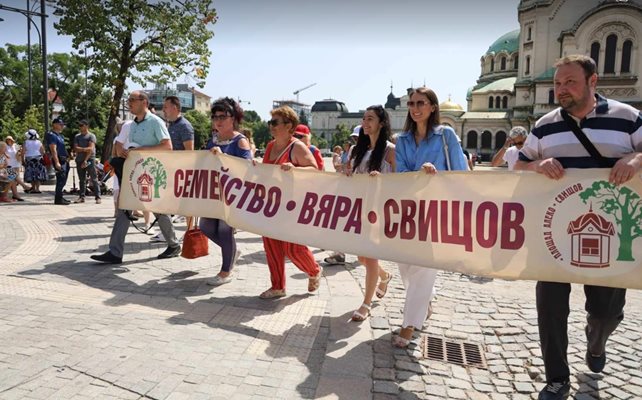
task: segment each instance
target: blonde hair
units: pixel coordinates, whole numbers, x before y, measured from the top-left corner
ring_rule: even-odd
[[[277,108],[270,111],[272,117],[276,116],[281,118],[285,124],[290,123],[291,125],[290,133],[294,133],[296,127],[299,123],[298,115],[291,107],[287,106],[282,106]]]

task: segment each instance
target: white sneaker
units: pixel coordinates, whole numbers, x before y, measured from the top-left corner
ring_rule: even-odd
[[[212,286],[218,286],[231,282],[233,279],[231,273],[230,275],[226,277],[222,277],[218,275],[211,279],[206,281],[206,284]]]
[[[150,238],[150,241],[153,242],[164,242],[166,241],[162,233],[163,232],[158,232],[158,233]]]

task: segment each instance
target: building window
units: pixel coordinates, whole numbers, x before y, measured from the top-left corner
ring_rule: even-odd
[[[500,68],[502,71],[506,69],[506,57],[502,57],[500,63]]]
[[[591,58],[595,61],[596,65],[600,66],[599,65],[599,59],[600,45],[598,42],[594,42],[591,46],[591,50],[590,54]]]
[[[581,242],[581,251],[582,255],[594,256],[599,255],[600,246],[599,245],[599,240],[594,238],[583,238]]]
[[[614,34],[612,34],[607,37],[606,42],[605,56],[604,73],[615,73],[615,62],[617,42],[617,36]]]
[[[477,132],[473,130],[474,131],[469,131],[467,134],[466,144],[466,148],[475,149],[477,149],[478,136]]]
[[[499,96],[496,96],[495,99],[495,108],[500,109],[501,107],[501,100]]]
[[[494,101],[492,96],[489,97],[488,108],[491,109],[493,108],[493,105]]]
[[[504,131],[500,131],[496,133],[495,138],[496,142],[495,145],[495,149],[497,150],[504,146],[504,145],[506,141],[506,134]]]
[[[621,72],[623,73],[627,73],[631,72],[630,66],[631,62],[632,45],[632,41],[630,40],[626,40],[623,45],[622,53],[622,57]]]
[[[532,39],[532,27],[529,26],[527,32],[527,41],[531,41]]]
[[[491,59],[490,70],[490,72],[493,72],[494,70],[494,63],[495,65],[494,59]]]
[[[525,63],[526,63],[525,68],[525,75],[530,75],[530,56],[526,56]]]
[[[506,96],[505,95],[502,99],[502,107],[503,109],[507,109],[508,107],[508,97]]]
[[[489,151],[492,147],[492,135],[490,131],[484,131],[481,136],[481,149],[489,149]]]
[[[518,68],[518,59],[519,59],[516,55],[514,58],[514,65],[513,67],[516,71]]]
[[[555,90],[551,89],[548,94],[548,104],[550,105],[554,105],[555,103],[555,98],[554,91]]]

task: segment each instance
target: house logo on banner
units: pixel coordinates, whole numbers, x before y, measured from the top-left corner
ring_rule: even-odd
[[[157,159],[153,157],[141,158],[137,160],[129,177],[130,186],[135,196],[142,202],[150,202],[154,199],[160,199],[161,189],[166,189],[167,185],[167,173],[162,163]]]
[[[642,200],[640,194],[625,186],[616,186],[604,180],[594,181],[580,181],[567,187],[557,194],[546,210],[543,220],[543,240],[550,255],[562,267],[575,273],[591,276],[610,276],[623,274],[642,267],[642,245],[635,246],[636,239],[642,238]]]

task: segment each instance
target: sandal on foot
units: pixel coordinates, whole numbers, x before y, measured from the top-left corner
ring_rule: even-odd
[[[376,296],[380,299],[384,297],[387,292],[389,283],[392,279],[393,278],[393,274],[389,272],[387,278],[380,281],[379,285],[383,284],[384,286],[385,284],[384,289],[382,289],[378,287],[376,289]]]
[[[317,290],[320,286],[320,280],[322,276],[323,270],[323,268],[319,266],[319,272],[314,276],[309,277],[308,288],[308,292],[313,292]]]
[[[414,331],[414,327],[406,327],[401,329],[398,335],[393,336],[392,341],[392,346],[399,348],[407,348],[411,342]]]
[[[282,297],[286,296],[286,294],[285,289],[269,289],[261,293],[259,297],[262,299],[269,299]]]
[[[371,306],[365,303],[363,303],[360,307],[360,309],[365,307],[366,311],[367,312],[363,313],[359,312],[359,309],[354,311],[351,317],[351,321],[357,322],[361,322],[368,318],[370,314]]]
[[[343,264],[345,263],[345,255],[342,253],[336,253],[324,259],[324,262],[330,265]]]

